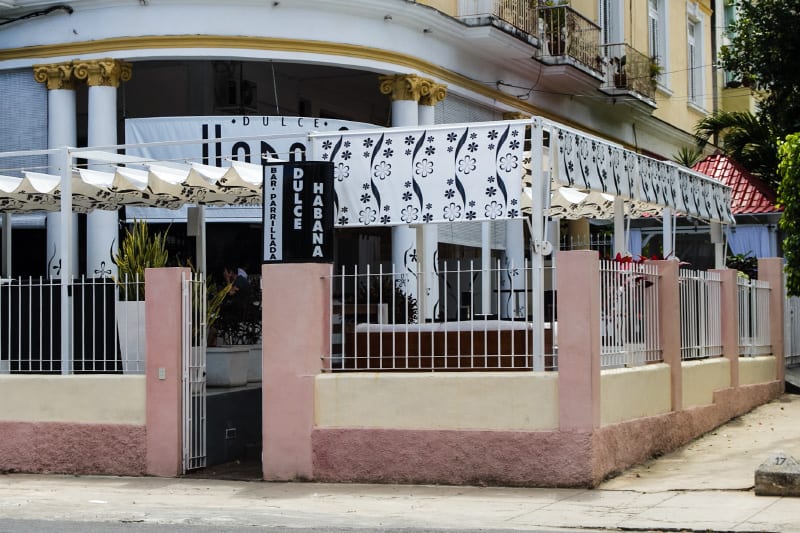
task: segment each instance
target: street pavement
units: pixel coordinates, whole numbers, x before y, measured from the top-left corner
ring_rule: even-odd
[[[787,395],[734,420],[677,451],[634,468],[594,489],[529,489],[519,488],[252,482],[190,479],[55,476],[10,474],[0,476],[0,531],[38,531],[44,521],[52,521],[54,531],[81,531],[80,523],[86,524],[86,531],[123,531],[165,531],[195,526],[199,531],[233,531],[254,526],[315,531],[364,529],[374,530],[435,531],[443,530],[484,531],[536,530],[717,531],[800,532],[800,498],[756,496],[753,491],[755,469],[776,450],[800,458],[800,396]],[[32,524],[32,529],[14,529],[18,524]],[[160,524],[167,529],[149,529]],[[57,523],[71,524],[60,529]]]

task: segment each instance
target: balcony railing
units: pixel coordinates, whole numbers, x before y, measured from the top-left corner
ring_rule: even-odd
[[[463,20],[492,18],[510,26],[520,32],[536,39],[539,47],[537,58],[546,63],[563,63],[565,59],[570,59],[597,72],[602,72],[603,67],[598,49],[600,38],[600,28],[567,5],[547,6],[537,5],[529,0],[459,0],[459,17]]]
[[[625,43],[600,45],[599,49],[605,58],[607,81],[604,88],[611,91],[634,92],[651,100],[655,98],[655,84],[652,74],[653,70],[651,66],[652,62],[650,57]]]
[[[600,32],[600,27],[565,4],[556,6],[541,6],[534,8],[528,8],[536,11],[535,17],[538,22],[538,30],[536,34],[540,39],[540,56],[546,62],[555,58],[567,57],[595,71],[602,71],[601,56],[599,52]],[[518,4],[527,5],[527,2],[518,2]]]

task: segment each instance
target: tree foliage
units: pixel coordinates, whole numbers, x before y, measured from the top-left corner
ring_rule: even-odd
[[[770,124],[749,112],[738,112],[718,111],[700,120],[695,127],[695,137],[700,147],[704,146],[713,135],[722,135],[722,150],[754,175],[759,177],[776,189],[778,185],[778,179],[776,174],[777,162],[777,138]]]
[[[786,281],[788,293],[793,296],[800,296],[800,132],[786,137],[785,141],[780,144],[778,150],[780,159],[778,170],[781,180],[778,192],[779,203],[784,210],[779,224],[785,235],[783,245],[787,276]]]
[[[723,68],[738,75],[745,83],[749,82],[757,89],[766,91],[760,99],[759,119],[764,124],[769,124],[779,138],[800,130],[800,71],[797,60],[800,49],[800,7],[797,0],[740,0],[736,2],[737,19],[728,29],[730,33],[730,44],[721,50],[720,59]]]

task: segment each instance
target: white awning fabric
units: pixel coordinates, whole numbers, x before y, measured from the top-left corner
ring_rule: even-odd
[[[704,220],[731,223],[730,188],[715,180],[669,162],[658,161],[550,121],[535,117],[530,121],[508,121],[468,124],[319,133],[309,134],[310,158],[332,161],[336,179],[334,187],[338,213],[334,224],[341,226],[385,225],[521,218],[534,190],[551,191],[542,214],[567,218],[613,218],[614,197],[623,197],[626,216],[660,215],[664,208]],[[106,150],[72,150],[73,161],[87,160],[88,164],[71,169],[72,210],[83,213],[97,209],[115,210],[123,206],[152,207],[175,209],[187,204],[243,206],[260,206],[264,173],[261,165],[229,160],[224,168],[189,162],[160,161],[116,153],[117,147]],[[4,172],[4,154],[0,154],[0,212],[59,211],[62,176],[16,168]],[[527,126],[544,140],[542,169],[531,169],[530,159],[522,153]],[[551,186],[540,187],[545,179]],[[20,151],[7,156],[20,157]]]
[[[223,205],[261,205],[262,166],[234,161],[229,168],[220,168],[195,163],[186,165],[170,163],[139,162],[137,166],[116,166],[101,170],[77,168],[72,171],[72,203],[74,212],[88,212],[96,209],[115,210],[123,206],[138,206],[176,209],[186,204]],[[23,171],[23,178],[0,175],[0,212],[57,211],[60,205],[61,176]]]

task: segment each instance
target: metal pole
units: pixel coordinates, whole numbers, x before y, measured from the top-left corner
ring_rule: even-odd
[[[62,257],[61,277],[60,281],[61,287],[61,374],[67,375],[72,373],[71,351],[72,343],[71,306],[70,289],[70,280],[72,273],[70,269],[72,252],[70,240],[72,233],[72,199],[71,170],[72,158],[69,148],[65,147],[60,150],[61,198],[60,212],[61,210],[60,245]]]
[[[531,307],[533,371],[544,371],[544,260],[543,249],[545,237],[544,233],[544,209],[545,195],[550,193],[551,172],[543,172],[543,125],[541,119],[534,118],[530,129],[531,133],[531,168],[532,176],[531,189],[532,195],[531,228],[532,249],[531,262],[531,283],[532,303]],[[551,135],[551,151],[554,142]],[[549,159],[552,168],[553,156]]]

